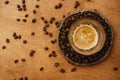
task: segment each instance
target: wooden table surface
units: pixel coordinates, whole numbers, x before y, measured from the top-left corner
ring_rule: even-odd
[[[78,1],[80,2],[80,7],[79,5],[77,9],[74,9],[74,5],[76,0],[42,0],[39,1],[35,0],[26,0],[27,11],[18,11],[17,5],[20,4],[22,7],[22,0],[9,0],[9,4],[5,4],[6,0],[0,0],[0,48],[0,80],[18,80],[23,77],[28,77],[28,80],[120,80],[120,69],[119,71],[120,65],[120,33],[120,4],[119,0],[77,0]],[[52,33],[54,37],[50,37],[43,32],[43,28],[45,25],[43,21],[41,19],[42,16],[47,20],[49,21],[51,17],[55,17],[57,22],[58,21],[63,20],[62,15],[66,15],[70,12],[74,12],[82,10],[93,10],[95,9],[108,20],[114,31],[114,35],[113,48],[111,49],[110,56],[109,56],[102,62],[96,65],[92,66],[85,66],[87,67],[73,65],[67,62],[67,60],[63,57],[57,44],[53,44],[52,45],[51,40],[57,39],[58,33],[58,28],[56,28],[55,23],[56,22],[51,23],[48,29],[47,27],[47,31]],[[53,7],[59,3],[62,3],[62,8],[57,10]],[[52,51],[56,51],[57,57],[48,57],[49,55]],[[14,39],[13,34],[13,33],[17,33],[17,35],[22,35],[21,39]],[[35,51],[34,55],[31,58],[30,54],[31,50]],[[61,73],[59,70],[62,68],[65,69],[65,73]],[[59,62],[60,64],[57,68],[56,66],[55,68],[54,63]],[[76,68],[78,69],[74,72],[71,72],[71,69],[75,67]],[[34,18],[36,19],[36,23],[31,23]],[[29,14],[30,15],[26,18],[24,18],[25,14]],[[33,10],[36,10],[37,14],[33,14]],[[50,48],[48,50],[44,50],[45,46],[46,47]],[[43,71],[39,71],[42,66],[44,69]],[[24,40],[28,40],[26,44],[23,43]],[[39,8],[35,8],[35,5],[39,5]],[[119,68],[118,69],[113,70],[114,66],[115,67]],[[32,32],[35,32],[35,35],[31,35]],[[27,60],[25,62],[20,60],[23,59]],[[22,21],[25,19],[27,20],[27,22]],[[16,21],[16,20],[20,18],[20,21]],[[18,64],[17,62],[18,59]]]

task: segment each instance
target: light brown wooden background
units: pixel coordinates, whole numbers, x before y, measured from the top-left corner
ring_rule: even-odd
[[[22,12],[17,11],[17,7],[16,6],[17,4],[21,4],[21,0],[8,0],[11,2],[7,5],[5,5],[4,2],[6,0],[0,0],[0,47],[3,47],[1,46],[6,45],[6,49],[4,50],[0,48],[0,80],[10,80],[17,79],[17,80],[21,77],[27,76],[30,80],[120,80],[120,70],[116,71],[112,70],[114,66],[118,66],[120,69],[120,0],[92,0],[92,2],[88,2],[85,0],[77,0],[80,2],[80,6],[76,9],[74,9],[74,4],[76,0],[67,0],[63,1],[59,0],[40,0],[38,3],[37,0],[27,0],[27,6],[28,10],[26,12],[22,11]],[[58,30],[53,23],[50,27],[48,30],[54,34],[54,38],[48,38],[50,37],[44,35],[42,28],[44,25],[42,21],[40,19],[41,16],[43,16],[48,20],[49,20],[51,16],[55,16],[57,20],[62,20],[62,15],[65,14],[65,15],[69,12],[73,12],[78,11],[83,9],[87,10],[91,10],[96,9],[106,18],[107,18],[114,31],[114,38],[113,47],[110,53],[110,55],[106,60],[99,64],[92,66],[85,67],[72,65],[68,63],[67,62],[67,61],[61,54],[57,44],[53,45],[50,42],[50,40],[57,38],[58,32]],[[21,21],[22,22],[18,22],[17,23],[16,18],[24,18],[24,14],[25,14],[27,13],[29,14],[28,21],[25,23]],[[17,33],[22,35],[22,39],[20,40],[14,40],[12,36],[13,32],[17,32]],[[48,58],[48,54],[54,49],[57,53],[57,58]],[[63,5],[63,6],[60,10],[56,10],[54,9],[54,5],[58,4],[60,1]],[[29,53],[31,49],[37,50],[34,56],[35,57],[30,58]],[[25,57],[26,61],[25,63],[20,61],[19,62],[18,64],[14,64],[14,60],[17,59],[22,60],[20,59]],[[35,9],[35,4],[39,4],[40,8],[35,10],[37,10],[37,14],[32,14],[32,10]],[[59,72],[59,68],[64,68],[67,72],[63,74]],[[53,66],[55,62],[60,62],[60,65],[57,69]],[[72,67],[77,67],[77,71],[76,72],[72,72],[70,71]],[[34,18],[38,19],[36,20],[38,21],[34,24],[30,21]],[[10,39],[10,43],[8,45],[5,41],[6,37]],[[45,68],[43,72],[40,72],[39,69],[42,65]],[[45,51],[44,49],[45,45],[49,47],[49,51]],[[27,44],[23,44],[22,42],[25,38],[28,42]],[[33,36],[29,35],[34,31],[36,33],[35,36]]]

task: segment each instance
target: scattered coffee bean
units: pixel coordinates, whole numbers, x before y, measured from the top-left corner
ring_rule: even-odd
[[[22,8],[18,8],[18,11],[22,11]]]
[[[25,80],[28,80],[28,77],[25,77]]]
[[[2,46],[2,49],[6,49],[6,46]]]
[[[55,17],[51,17],[50,21],[48,22],[52,24],[55,20]]]
[[[46,20],[42,21],[46,24],[49,22]]]
[[[57,52],[53,51],[51,52],[54,54]]]
[[[9,4],[9,1],[7,0],[5,2],[5,4]]]
[[[48,35],[50,33],[47,31],[45,31],[45,35]]]
[[[57,62],[53,65],[56,67],[60,66],[59,65],[59,63]]]
[[[44,17],[41,17],[41,20],[44,20]]]
[[[15,31],[13,34],[13,38],[14,37],[17,35]]]
[[[49,24],[45,24],[45,27],[49,27]]]
[[[62,67],[60,70],[61,73],[65,73],[65,71]]]
[[[21,7],[18,3],[17,8],[21,8]]]
[[[15,64],[19,62],[18,58],[17,60],[16,58],[14,61]]]
[[[30,15],[26,14],[25,13],[25,17],[28,17]]]
[[[36,23],[36,19],[34,19],[36,18],[32,19],[32,23]]]
[[[22,9],[25,11],[28,9],[24,8]]]
[[[26,19],[22,19],[23,22],[27,22],[27,20]]]
[[[51,37],[52,39],[53,35],[50,31],[49,36],[50,37]]]
[[[20,22],[20,20],[21,19],[17,18],[16,21]]]
[[[95,9],[93,10],[97,12],[97,9]]]
[[[75,9],[79,7],[78,6],[81,4],[77,1],[76,0],[74,7]]]
[[[92,2],[92,0],[87,0],[87,2]]]
[[[49,54],[48,57],[52,57],[52,54]]]
[[[56,9],[60,9],[62,7],[62,3],[58,3],[58,5],[55,5],[54,8]]]
[[[46,31],[46,27],[43,27],[43,31]]]
[[[14,39],[18,39],[18,36],[14,36]]]
[[[53,7],[56,9],[58,9],[58,6],[56,5]]]
[[[73,68],[72,67],[71,72],[75,72],[77,69],[78,68]]]
[[[39,8],[39,5],[35,5],[36,8]]]
[[[62,3],[59,3],[58,6],[59,10],[62,6]]]
[[[50,49],[47,47],[45,47],[44,50],[46,50],[46,51]]]
[[[26,5],[24,4],[22,5],[23,9],[26,8]]]
[[[32,36],[35,35],[35,32],[32,32],[31,34]]]
[[[20,78],[18,79],[20,80],[24,80],[24,78],[22,77]]]
[[[56,28],[59,28],[60,24],[61,23],[57,21],[55,22]]]
[[[65,15],[63,15],[62,18],[65,18]]]
[[[41,66],[40,71],[43,71],[45,69],[42,67]]]
[[[25,4],[27,2],[24,0],[22,0],[22,4]]]
[[[24,62],[27,60],[23,58],[22,57],[21,61]]]
[[[33,14],[36,14],[38,12],[35,10],[33,10]]]
[[[18,39],[21,39],[21,35],[18,35]]]
[[[27,40],[23,40],[23,43],[26,44],[27,44]]]
[[[118,71],[119,69],[119,68],[115,66],[116,67],[113,67],[114,72],[115,71]]]
[[[6,42],[6,43],[10,43],[10,41],[7,37]]]
[[[57,55],[55,51],[52,51],[52,55],[53,57],[57,57]]]
[[[51,40],[51,43],[54,44],[56,43],[56,38],[55,40]]]
[[[55,21],[55,17],[51,17],[51,21]]]
[[[29,54],[32,58],[33,57],[35,53],[35,50],[31,50]]]

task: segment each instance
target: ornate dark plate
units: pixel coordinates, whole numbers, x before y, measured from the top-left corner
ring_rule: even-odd
[[[93,11],[79,11],[81,12],[74,13],[67,16],[62,22],[60,26],[59,34],[58,39],[59,46],[62,52],[65,57],[66,58],[71,62],[74,64],[79,65],[92,65],[100,62],[106,58],[107,57],[112,46],[113,35],[113,31],[111,27],[108,23],[107,20],[103,17],[97,12]],[[74,29],[76,25],[80,25],[78,24],[90,24],[94,25],[99,34],[99,39],[97,40],[99,40],[97,44],[93,49],[87,50],[82,50],[75,47],[72,41],[71,36],[71,35],[75,29]],[[84,53],[90,53],[90,55],[84,55]]]

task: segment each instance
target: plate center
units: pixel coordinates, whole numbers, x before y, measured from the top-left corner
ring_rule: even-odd
[[[91,25],[85,24],[81,24],[80,26],[76,27],[76,29],[74,31],[72,36],[74,45],[78,48],[84,50],[88,50],[96,46],[98,42],[98,34],[96,29]]]

